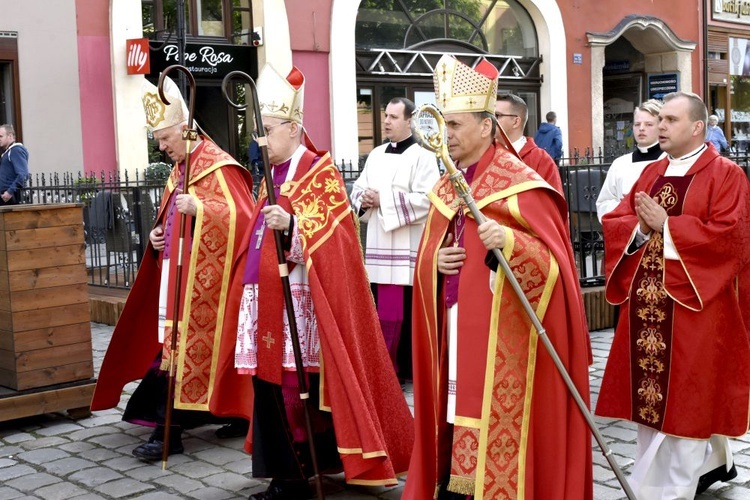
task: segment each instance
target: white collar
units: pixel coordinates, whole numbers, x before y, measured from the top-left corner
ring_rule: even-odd
[[[516,152],[520,155],[520,151],[522,150],[525,145],[527,141],[527,139],[525,136],[521,135],[521,137],[512,143],[512,145]]]
[[[681,167],[692,166],[699,158],[701,153],[705,150],[707,146],[703,143],[701,146],[695,149],[679,158],[675,158],[669,155],[669,162],[670,166],[677,167]]]
[[[648,153],[651,148],[658,144],[658,139],[657,141],[650,145],[646,147],[637,146],[637,149],[642,153]]]

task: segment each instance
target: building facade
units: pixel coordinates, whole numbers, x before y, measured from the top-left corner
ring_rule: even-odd
[[[323,108],[314,112],[321,120],[313,130],[329,140],[337,159],[353,159],[365,154],[382,140],[382,111],[390,96],[405,95],[419,104],[431,100],[433,64],[447,51],[471,64],[484,57],[496,64],[500,72],[499,91],[517,93],[529,103],[530,115],[526,133],[532,136],[547,111],[556,111],[563,134],[566,155],[575,147],[616,155],[632,148],[632,110],[642,101],[677,89],[702,93],[703,62],[698,47],[703,19],[700,8],[675,10],[673,3],[635,0],[626,4],[572,0],[470,0],[395,2],[384,0],[331,0],[274,2],[265,0],[267,10],[284,3],[290,28],[290,47],[294,62],[305,71],[318,92],[317,105],[329,104],[330,117]]]
[[[32,173],[63,171],[115,171],[117,167],[114,133],[110,55],[109,2],[98,0],[27,0],[23,2],[4,0],[0,2],[3,14],[0,18],[0,122],[13,125],[17,133],[17,140],[24,143],[30,151],[30,169]]]
[[[132,172],[148,165],[149,157],[140,98],[144,75],[127,73],[127,40],[148,38],[151,69],[145,77],[154,82],[162,68],[178,61],[180,28],[186,32],[185,61],[196,77],[196,121],[220,145],[244,161],[252,128],[249,113],[230,110],[222,96],[221,80],[229,71],[240,69],[254,77],[267,60],[283,72],[296,65],[306,74],[305,123],[317,147],[331,150],[335,159],[356,162],[384,139],[382,111],[390,98],[402,94],[420,104],[432,100],[431,72],[442,53],[452,53],[471,65],[484,56],[500,69],[500,91],[517,93],[529,103],[528,135],[532,135],[548,110],[556,111],[563,134],[566,157],[574,149],[614,154],[632,148],[632,110],[639,102],[677,89],[705,93],[711,109],[723,118],[725,109],[732,110],[723,126],[739,142],[747,134],[744,113],[750,113],[750,99],[744,104],[744,70],[730,64],[735,51],[744,61],[750,13],[733,12],[734,0],[698,0],[694,8],[675,9],[674,2],[631,1],[626,4],[583,0],[416,0],[409,2],[379,0],[185,0],[185,17],[178,23],[177,0],[26,0],[0,0],[6,7],[0,21],[0,121],[13,123],[32,154],[32,172],[71,170]],[[228,91],[240,101],[246,90],[235,84]]]

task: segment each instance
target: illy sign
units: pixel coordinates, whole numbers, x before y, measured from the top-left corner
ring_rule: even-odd
[[[140,39],[134,39],[126,40],[127,68],[127,74],[150,74],[150,65],[149,42],[147,38],[142,38]]]

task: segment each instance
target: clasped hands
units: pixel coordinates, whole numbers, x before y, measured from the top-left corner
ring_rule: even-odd
[[[448,233],[441,247],[438,252],[437,264],[437,268],[440,273],[447,275],[457,275],[466,258],[466,251],[463,247],[453,245],[455,236],[451,233]],[[478,226],[478,234],[487,251],[495,248],[502,249],[505,244],[505,228],[500,224],[493,220],[487,220]]]
[[[366,188],[364,192],[360,199],[361,201],[361,207],[365,209],[376,208],[380,206],[379,199],[379,192],[370,188]]]
[[[635,209],[638,219],[641,233],[645,235],[649,234],[653,231],[662,232],[666,220],[668,216],[666,210],[654,199],[644,192],[637,192],[635,195]]]

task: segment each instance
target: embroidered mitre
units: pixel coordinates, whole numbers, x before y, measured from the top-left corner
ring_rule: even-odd
[[[304,84],[305,78],[301,71],[293,66],[286,79],[270,64],[266,64],[260,73],[257,84],[259,104],[262,117],[274,117],[284,120],[290,120],[302,124],[303,116]]]
[[[172,79],[165,77],[163,84],[163,90],[169,104],[164,103],[159,97],[158,88],[147,80],[145,80],[142,89],[142,98],[146,119],[146,123],[149,130],[155,131],[171,127],[187,121],[189,116],[188,109],[178,87]]]
[[[441,57],[436,66],[433,78],[437,105],[443,114],[471,112],[488,112],[494,114],[497,95],[497,85],[498,69],[484,58],[473,69],[458,60],[454,57],[446,54]]]

